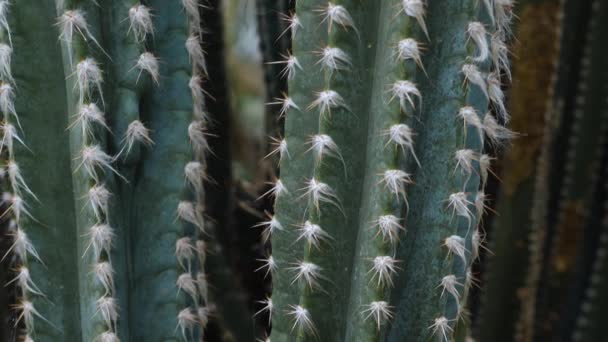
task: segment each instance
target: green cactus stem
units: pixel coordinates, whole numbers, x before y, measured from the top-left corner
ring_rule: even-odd
[[[440,2],[426,5],[420,1],[384,1],[362,4],[356,1],[299,1],[291,21],[293,50],[286,61],[286,72],[293,72],[288,95],[282,102],[286,118],[284,141],[276,147],[281,159],[281,178],[270,193],[276,197],[274,217],[265,225],[272,235],[273,253],[266,264],[274,277],[274,292],[266,307],[273,315],[272,339],[282,341],[337,341],[424,340],[433,336],[441,340],[449,340],[463,312],[467,289],[472,279],[468,271],[481,240],[476,228],[484,203],[483,187],[487,178],[490,157],[482,154],[484,131],[497,139],[497,129],[503,138],[506,133],[487,112],[491,102],[503,118],[507,118],[502,102],[503,95],[495,81],[506,58],[503,52],[491,56],[489,43],[500,44],[507,34],[510,7],[482,7],[476,1]],[[496,51],[507,51],[499,46],[491,46]]]

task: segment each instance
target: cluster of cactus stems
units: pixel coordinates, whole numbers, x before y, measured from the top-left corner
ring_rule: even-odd
[[[510,1],[463,1],[426,4],[418,0],[384,1],[363,4],[356,1],[297,1],[295,13],[288,20],[294,46],[284,62],[284,75],[289,79],[289,95],[276,101],[285,117],[285,138],[278,140],[275,153],[280,156],[281,176],[269,193],[275,197],[275,215],[264,224],[266,236],[272,236],[273,253],[265,260],[264,271],[273,275],[274,287],[272,297],[264,301],[264,310],[272,315],[272,341],[341,340],[424,340],[432,335],[444,341],[452,340],[459,321],[464,320],[467,292],[474,280],[469,267],[478,254],[483,235],[476,229],[485,207],[484,187],[488,176],[491,157],[483,153],[484,138],[499,146],[513,134],[498,123],[508,121],[500,78],[509,75],[506,42],[512,17]],[[444,13],[453,13],[458,12],[446,22]],[[490,113],[492,107],[499,120]]]
[[[80,340],[109,342],[128,339],[130,334],[139,339],[168,338],[199,339],[209,315],[205,272],[202,268],[205,258],[205,223],[203,219],[206,140],[206,122],[201,82],[207,72],[201,41],[200,4],[196,1],[117,1],[104,12],[96,1],[62,0],[54,5],[2,0],[0,4],[0,27],[1,110],[4,115],[2,149],[6,162],[3,171],[6,186],[2,198],[8,209],[2,216],[9,218],[8,234],[12,236],[12,245],[3,255],[3,262],[10,262],[15,269],[15,278],[8,282],[18,285],[20,295],[16,305],[18,336],[23,340]],[[69,152],[69,158],[56,159],[50,181],[61,184],[63,196],[37,196],[36,187],[28,187],[21,165],[22,161],[33,169],[24,173],[32,177],[45,177],[34,161],[45,151],[42,136],[44,107],[23,109],[33,96],[45,96],[32,90],[30,72],[44,74],[49,68],[18,62],[18,75],[12,75],[13,53],[20,57],[19,48],[34,47],[38,43],[48,54],[42,65],[63,70],[65,88],[58,92],[64,99],[44,99],[63,103],[52,108],[55,121],[66,125],[58,131],[57,124],[50,125],[47,134],[65,144],[51,143],[63,150],[50,157]],[[51,199],[66,200],[62,221],[46,222]],[[40,25],[27,27],[27,16],[39,18]],[[145,328],[166,320],[172,328]],[[60,42],[60,52],[44,41]],[[112,87],[105,85],[106,75],[112,75]],[[103,32],[102,20],[112,32]],[[131,215],[138,215],[140,221],[135,225]],[[101,34],[109,34],[111,38],[103,42]],[[129,275],[135,263],[137,273]],[[60,87],[43,82],[44,87]],[[139,327],[134,334],[128,328]]]

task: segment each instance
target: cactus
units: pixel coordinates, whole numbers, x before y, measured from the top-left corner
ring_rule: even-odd
[[[274,291],[263,308],[272,315],[272,341],[345,340],[371,341],[388,340],[451,340],[459,321],[465,317],[466,293],[473,279],[469,271],[482,240],[476,228],[485,205],[483,191],[491,158],[482,153],[485,133],[496,142],[510,134],[487,111],[493,106],[503,121],[507,119],[499,78],[507,60],[503,40],[509,33],[511,3],[480,4],[476,1],[434,2],[427,5],[420,1],[388,1],[372,2],[310,0],[297,2],[295,15],[290,19],[293,49],[284,62],[289,82],[289,95],[280,102],[286,118],[285,137],[275,152],[280,155],[281,175],[269,193],[276,198],[274,215],[264,227],[272,237],[273,251],[266,261],[266,271],[273,275]]]
[[[27,2],[2,0],[0,22],[2,29],[2,92],[4,173],[3,200],[9,208],[3,215],[11,217],[7,228],[13,242],[3,257],[15,269],[11,283],[18,284],[20,296],[15,308],[18,336],[28,341],[58,341],[179,340],[198,340],[209,314],[206,278],[203,268],[208,230],[203,219],[206,140],[204,102],[200,79],[205,76],[205,62],[200,40],[201,28],[199,6],[196,1],[148,1],[145,5],[135,1],[100,2],[71,0],[34,4]]]
[[[602,40],[608,7],[601,0],[522,1],[516,8],[512,0],[366,0],[59,0],[38,2],[0,0],[0,109],[2,113],[0,230],[0,339],[11,341],[425,341],[515,340],[600,341],[605,313],[606,223],[607,175],[605,51]],[[495,170],[503,171],[496,210],[485,211],[492,203]],[[484,245],[485,229],[489,229],[491,254]],[[473,286],[482,283],[481,306]],[[521,57],[511,70],[509,53]],[[513,91],[503,93],[513,76]],[[475,271],[482,256],[482,277]],[[492,171],[493,158],[502,159]]]

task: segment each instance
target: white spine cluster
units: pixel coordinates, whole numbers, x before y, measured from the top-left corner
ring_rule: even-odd
[[[322,11],[324,17],[322,22],[328,21],[328,32],[331,32],[334,25],[334,23],[339,25],[346,29],[348,28],[353,29],[357,35],[360,35],[354,23],[353,19],[347,9],[341,5],[336,5],[331,2],[329,2],[326,8]]]
[[[296,56],[289,54],[285,55],[282,55],[283,59],[284,60],[266,63],[271,65],[276,64],[283,64],[285,65],[283,69],[280,73],[280,77],[287,77],[288,80],[292,80],[295,76],[298,69],[302,71],[302,67],[298,60]]]
[[[365,320],[372,319],[374,320],[378,329],[380,329],[381,325],[385,323],[393,317],[392,308],[386,301],[374,301],[369,304],[365,306],[367,307],[363,310],[364,318]]]
[[[415,18],[429,40],[430,40],[427,28],[425,22],[424,17],[426,12],[425,5],[425,0],[401,0],[401,7],[402,7],[401,11],[405,13],[408,16]]]

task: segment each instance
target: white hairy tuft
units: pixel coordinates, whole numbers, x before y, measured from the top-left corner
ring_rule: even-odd
[[[338,70],[348,70],[352,67],[352,63],[348,54],[341,49],[336,47],[331,47],[327,46],[317,53],[320,57],[319,61],[315,64],[321,64],[321,68],[325,70],[331,71]]]
[[[204,95],[207,94],[210,98],[214,98],[210,94],[205,91],[204,90],[201,84],[203,79],[200,75],[195,74],[190,78],[189,85],[190,90],[191,88],[191,93],[193,101],[193,106],[194,114],[195,118],[199,120],[205,121],[209,118],[206,112],[205,114],[204,107],[205,99]]]
[[[289,155],[287,140],[285,139],[279,139],[272,137],[269,138],[272,140],[271,145],[273,145],[274,149],[269,152],[264,158],[268,158],[274,155],[278,155],[279,157],[279,163],[286,157],[291,158],[290,153]]]
[[[280,55],[285,59],[280,61],[266,63],[271,65],[276,64],[285,64],[285,66],[282,70],[279,75],[282,77],[287,77],[288,80],[292,80],[295,76],[298,69],[303,70],[303,69],[296,56],[289,54],[285,55]]]
[[[19,126],[20,126],[14,105],[14,100],[15,96],[14,89],[9,83],[4,82],[0,84],[0,109],[6,118],[11,115],[15,117]]]
[[[17,269],[17,273],[16,277],[9,281],[5,286],[8,286],[9,284],[16,283],[24,292],[32,293],[37,295],[44,296],[40,289],[33,283],[28,267],[22,265]]]
[[[511,24],[513,19],[515,15],[513,13],[514,0],[494,0],[494,8],[496,21],[498,28],[498,33],[503,37],[508,37],[511,33]]]
[[[197,194],[201,194],[204,189],[204,181],[206,178],[206,170],[205,165],[197,161],[192,161],[187,163],[184,169],[184,172],[186,180],[192,187]]]
[[[123,139],[124,145],[120,152],[117,154],[119,155],[124,152],[128,155],[136,143],[139,143],[146,146],[150,146],[154,144],[153,140],[150,137],[150,131],[141,121],[137,120],[133,120],[128,126]]]
[[[512,131],[497,122],[494,118],[491,113],[488,112],[484,117],[483,122],[483,128],[486,135],[491,144],[495,146],[503,146],[507,142],[508,142],[517,135]]]
[[[389,137],[386,146],[392,143],[403,149],[404,154],[408,150],[411,154],[420,168],[421,165],[415,153],[413,145],[414,145],[413,138],[414,132],[408,125],[404,124],[394,124],[389,129],[382,134]]]
[[[488,92],[489,98],[492,103],[494,107],[496,112],[499,116],[503,122],[508,122],[509,118],[510,118],[504,103],[505,99],[505,96],[502,90],[500,80],[498,74],[495,72],[489,74],[487,80],[488,88]]]
[[[36,196],[27,185],[22,175],[21,174],[20,169],[17,163],[13,160],[9,160],[7,164],[6,169],[12,188],[14,195],[20,195],[22,189],[35,199],[38,200]]]
[[[198,290],[196,282],[190,273],[186,272],[179,275],[176,281],[176,285],[178,289],[177,294],[179,294],[182,290],[192,298],[192,300],[196,302],[198,297]]]
[[[10,3],[8,0],[4,0],[0,1],[0,25],[6,32],[8,37],[9,43],[12,47],[12,40],[11,36],[10,27],[8,23],[8,15]]]
[[[282,98],[275,98],[273,102],[269,102],[268,105],[281,105],[281,108],[279,114],[279,118],[284,117],[291,108],[296,108],[294,109],[300,110],[300,109],[293,100],[293,99],[286,94],[285,95],[284,93]]]
[[[262,234],[262,238],[264,243],[268,241],[273,233],[277,231],[281,231],[285,229],[283,227],[282,225],[276,217],[277,216],[270,216],[268,221],[261,222],[253,226],[253,228],[264,227]]]
[[[419,68],[420,67],[426,74],[426,72],[422,63],[421,56],[421,49],[418,42],[412,38],[405,38],[407,39],[400,40],[397,47],[397,58],[401,61],[409,60],[413,60]]]
[[[95,89],[103,101],[102,83],[103,81],[103,74],[99,65],[92,57],[88,57],[78,63],[76,67],[76,84],[78,89],[79,99],[79,104],[83,105],[86,100],[90,100]]]
[[[461,259],[464,264],[466,264],[466,253],[467,251],[465,247],[465,241],[463,237],[456,235],[452,235],[444,240],[444,245],[448,250],[447,256],[453,255],[457,256]]]
[[[490,46],[491,52],[491,56],[494,67],[500,71],[504,71],[510,81],[512,77],[509,56],[509,51],[507,46],[503,40],[497,32],[491,38]]]
[[[310,315],[309,311],[303,307],[299,305],[290,305],[291,310],[287,311],[287,315],[292,317],[294,323],[292,327],[292,331],[297,328],[298,329],[302,329],[304,332],[309,333],[316,335],[316,330],[313,322]]]
[[[199,306],[197,310],[197,315],[199,320],[199,324],[204,328],[207,324],[209,320],[209,316],[211,316],[212,312],[212,308],[208,307]],[[207,301],[206,298],[205,301]]]
[[[334,158],[339,159],[342,163],[346,171],[346,166],[341,154],[339,148],[332,138],[328,135],[324,134],[317,134],[312,136],[308,143],[312,146],[306,151],[313,151],[314,159],[316,164],[320,164],[322,160],[325,155]]]
[[[403,11],[408,16],[415,18],[429,41],[430,40],[427,28],[425,22],[424,18],[425,14],[425,4],[423,0],[401,0],[402,8],[400,12]]]
[[[369,304],[365,306],[367,307],[363,311],[364,316],[365,314],[364,320],[368,320],[368,319],[372,318],[376,323],[377,328],[380,329],[381,325],[385,323],[393,317],[392,308],[386,301],[374,301]]]
[[[411,175],[401,170],[393,169],[395,170],[386,170],[382,175],[382,183],[384,183],[385,187],[398,198],[401,196],[405,202],[407,207],[409,207],[406,194],[406,185],[414,182],[411,179]]]
[[[393,281],[392,279],[397,270],[397,260],[389,256],[378,256],[373,259],[372,267],[367,274],[372,273],[371,280],[372,282],[377,277],[377,287],[384,288],[388,286],[393,287]]]
[[[479,135],[480,141],[483,141],[484,126],[476,111],[473,107],[469,106],[465,106],[459,109],[458,116],[463,120],[464,126],[465,136],[466,138],[466,133],[467,127],[465,126],[471,126],[477,129]]]
[[[320,115],[323,116],[327,114],[331,117],[331,108],[342,108],[350,112],[350,110],[343,98],[336,91],[330,90],[326,90],[319,92],[315,93],[316,98],[309,106],[307,109],[319,108]]]
[[[459,168],[462,174],[468,177],[472,174],[473,170],[473,161],[477,160],[477,156],[476,152],[470,149],[460,149],[455,152],[456,165],[454,169],[454,174]]]
[[[2,193],[2,203],[9,203],[9,207],[5,210],[0,217],[4,216],[10,209],[15,217],[16,222],[19,222],[22,214],[23,214],[33,219],[32,214],[27,210],[27,205],[23,198],[17,194],[13,194],[9,192]]]
[[[22,298],[21,302],[15,305],[16,310],[21,312],[17,319],[17,323],[23,321],[25,327],[29,330],[33,330],[34,324],[34,317],[37,317],[47,322],[52,325],[49,321],[42,316],[35,308],[32,302]]]
[[[463,192],[457,192],[459,193],[454,193],[449,196],[448,203],[448,207],[452,209],[452,215],[456,214],[458,216],[465,218],[468,222],[470,227],[472,217],[473,219],[473,214],[469,208],[469,205],[472,205],[473,203],[467,199],[467,194]]]
[[[493,159],[492,157],[486,154],[482,154],[479,158],[479,162],[480,174],[482,182],[482,187],[486,187],[485,186],[487,182],[490,171],[491,163]]]
[[[120,340],[116,334],[112,331],[106,331],[102,333],[95,339],[95,342],[120,342]]]
[[[105,52],[99,43],[90,32],[83,10],[66,10],[58,19],[58,24],[60,27],[60,33],[59,38],[65,42],[68,52],[69,65],[72,65],[73,51],[72,46],[74,42],[74,34],[79,34],[85,42],[89,40],[93,41],[97,45],[99,49]]]
[[[261,195],[258,199],[268,196],[273,196],[275,199],[284,194],[288,194],[289,192],[280,179],[276,179],[275,183],[270,183],[274,185],[268,191]]]
[[[487,195],[481,190],[477,192],[474,203],[476,210],[476,214],[479,219],[481,219],[484,214],[489,207],[486,204],[487,199]]]
[[[183,269],[190,270],[191,266],[190,267],[191,261],[195,256],[197,251],[196,247],[192,243],[191,237],[182,237],[176,241],[175,248],[175,254],[177,258],[179,264]]]
[[[205,53],[203,49],[200,41],[200,37],[196,35],[192,35],[187,38],[185,45],[189,55],[191,64],[198,70],[202,71],[204,75],[208,75],[207,71]]]
[[[139,57],[136,63],[136,66],[139,70],[137,81],[138,82],[141,75],[144,71],[148,73],[153,80],[158,86],[159,82],[160,74],[159,65],[159,61],[157,57],[153,53],[149,52],[143,52]]]
[[[82,137],[92,137],[94,132],[93,125],[94,124],[100,125],[107,130],[110,131],[110,129],[105,120],[104,114],[98,106],[94,103],[90,103],[88,104],[82,104],[76,117],[75,121],[71,123],[67,128],[70,129],[77,125],[80,125],[82,133]]]
[[[3,124],[0,124],[0,128],[3,132],[3,136],[2,141],[0,145],[0,154],[5,147],[6,147],[9,155],[13,155],[13,151],[14,141],[16,141],[25,146],[24,141],[18,136],[17,130],[15,126],[8,122],[4,122]]]
[[[27,256],[30,255],[32,256],[41,263],[43,263],[39,256],[36,250],[24,231],[18,228],[14,233],[7,234],[13,237],[13,243],[3,256],[1,261],[3,261],[10,253],[12,251],[18,256],[21,261],[28,260]]]
[[[465,78],[465,82],[469,82],[479,87],[487,99],[489,97],[488,92],[486,81],[476,65],[472,64],[464,64],[461,70]]]
[[[264,259],[258,259],[256,260],[262,262],[262,266],[261,266],[254,270],[256,271],[254,272],[258,272],[263,269],[266,269],[265,276],[266,277],[270,274],[275,274],[273,273],[277,271],[278,266],[272,255],[271,255]]]
[[[133,32],[136,41],[141,42],[145,41],[147,34],[154,34],[154,27],[152,19],[151,8],[141,4],[137,4],[129,9],[129,17],[130,25],[127,34]]]
[[[472,260],[477,260],[481,254],[479,252],[481,247],[489,251],[484,245],[483,246],[485,240],[485,236],[477,230],[475,230],[472,235]]]
[[[180,201],[177,208],[177,213],[178,217],[184,221],[192,224],[197,227],[202,231],[204,231],[204,222],[202,216],[198,211],[194,203],[189,201]]]
[[[296,240],[297,241],[304,239],[307,243],[308,248],[314,247],[319,250],[321,242],[326,243],[331,240],[331,236],[317,224],[312,223],[307,220],[304,224],[299,227],[300,234]]]
[[[189,27],[191,32],[201,35],[203,32],[201,24],[200,7],[204,7],[202,3],[201,5],[198,0],[181,0],[183,6],[187,14],[189,21]]]
[[[457,278],[455,275],[451,274],[452,275],[447,275],[443,277],[439,286],[443,289],[442,290],[441,296],[443,296],[446,292],[454,297],[455,301],[459,303],[460,295],[456,287],[458,286],[462,286],[462,284],[458,282]]]
[[[198,325],[200,322],[198,315],[198,311],[195,315],[190,308],[185,308],[178,313],[177,319],[178,323],[176,329],[177,330],[179,328],[185,340],[189,340],[188,336],[191,335],[196,325]],[[183,1],[189,1],[185,0]]]
[[[88,236],[90,236],[88,245],[85,249],[84,253],[86,254],[91,247],[94,255],[94,259],[98,260],[102,252],[109,254],[109,252],[113,244],[114,235],[114,231],[109,225],[105,224],[94,224],[89,230]]]
[[[383,241],[389,241],[392,245],[396,244],[399,240],[399,233],[402,231],[406,231],[405,227],[400,224],[400,220],[398,217],[388,214],[390,215],[382,215],[376,220],[374,222],[373,228],[377,228],[378,231],[375,236],[382,235]]]
[[[295,271],[296,273],[292,282],[291,283],[293,284],[299,281],[303,282],[307,286],[312,289],[316,289],[319,288],[319,280],[321,277],[320,273],[323,269],[321,267],[313,263],[303,261],[303,262],[293,264],[296,266],[287,268],[289,270]]]
[[[261,301],[258,301],[258,303],[263,304],[263,307],[258,311],[254,314],[254,317],[260,314],[260,313],[267,312],[269,316],[269,324],[271,323],[272,319],[272,314],[274,307],[271,297]]]
[[[328,21],[328,33],[332,30],[334,23],[339,25],[345,28],[351,28],[359,35],[358,31],[355,25],[352,17],[346,8],[341,5],[336,5],[331,2],[329,2],[327,6],[323,11],[324,18],[323,18],[322,22]]]
[[[90,188],[87,194],[88,199],[89,203],[98,222],[102,222],[105,218],[108,212],[109,202],[111,195],[110,191],[103,185],[95,185]]]
[[[470,39],[472,39],[476,45],[479,55],[474,57],[473,61],[477,62],[481,62],[485,61],[488,57],[490,53],[488,43],[486,30],[483,24],[479,22],[470,22],[467,29],[467,33]]]
[[[399,80],[392,84],[391,90],[392,96],[390,100],[391,101],[397,97],[399,101],[402,112],[406,112],[407,110],[406,102],[415,110],[416,107],[412,96],[416,96],[421,103],[421,93],[413,82],[406,80]]]
[[[104,288],[106,296],[113,292],[114,288],[114,282],[113,277],[114,271],[110,262],[105,261],[95,264],[94,269],[94,273],[96,277],[100,282]]]
[[[205,133],[204,122],[200,120],[195,120],[190,123],[188,127],[188,135],[192,144],[194,151],[196,155],[203,155],[206,151],[210,151],[210,148],[206,138],[207,134]]]
[[[279,38],[289,31],[291,32],[291,38],[294,39],[299,29],[303,28],[303,26],[299,18],[296,13],[290,14],[292,15],[287,15],[280,13],[281,18],[287,25],[286,29],[279,35]]]
[[[116,300],[112,297],[107,296],[103,296],[96,301],[97,311],[95,312],[100,314],[107,327],[111,330],[115,330],[116,322],[118,318],[118,310]]]
[[[442,316],[443,317],[436,318],[431,326],[428,327],[431,329],[433,335],[441,339],[441,341],[451,341],[451,336],[453,332],[453,328],[451,327],[447,318]]]
[[[328,184],[318,181],[314,178],[313,178],[306,182],[306,186],[303,190],[305,191],[302,197],[309,196],[310,200],[318,213],[320,210],[320,203],[324,202],[333,205],[343,212],[341,205],[337,196],[332,188]]]
[[[80,156],[82,160],[76,169],[83,167],[88,176],[95,180],[95,181],[99,181],[98,169],[108,169],[116,174],[120,176],[116,170],[111,165],[114,160],[111,156],[104,152],[99,145],[92,145],[90,146],[85,146],[80,153]]]
[[[13,49],[8,45],[0,42],[0,77],[5,81],[10,83],[14,83],[14,80],[12,76],[11,67],[11,60]]]

